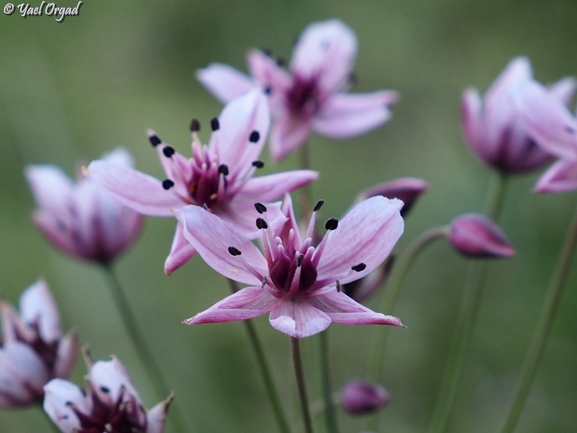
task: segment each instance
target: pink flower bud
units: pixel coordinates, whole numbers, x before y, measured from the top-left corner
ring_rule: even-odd
[[[403,177],[375,185],[362,191],[357,197],[357,203],[371,197],[380,195],[390,199],[397,198],[403,201],[404,205],[401,211],[401,216],[405,217],[420,195],[426,191],[429,186],[427,182],[419,178]]]
[[[483,215],[477,214],[467,214],[458,217],[452,221],[448,235],[448,240],[457,251],[466,257],[479,258],[494,258],[511,257],[515,255],[515,251],[508,241],[505,235],[497,225]]]
[[[341,393],[341,406],[346,412],[352,415],[363,415],[375,412],[385,407],[389,402],[389,394],[383,386],[359,380],[353,380],[346,384]]]

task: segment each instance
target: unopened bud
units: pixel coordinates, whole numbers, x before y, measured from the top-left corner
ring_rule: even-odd
[[[359,202],[371,197],[380,195],[390,199],[397,198],[403,201],[404,205],[401,211],[401,216],[405,217],[419,196],[428,189],[428,183],[423,180],[418,178],[404,177],[372,186],[372,187],[366,189],[359,194],[357,198]]]
[[[502,230],[494,223],[483,215],[477,214],[467,214],[459,217],[452,221],[448,235],[448,240],[457,251],[466,257],[479,258],[496,258],[511,257],[515,255],[515,251],[508,241]]]
[[[390,398],[388,393],[383,386],[359,380],[354,380],[345,385],[341,392],[341,406],[346,412],[352,415],[363,415],[373,413],[385,407],[388,403]]]

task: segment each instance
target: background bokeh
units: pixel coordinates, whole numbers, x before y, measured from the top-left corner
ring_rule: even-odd
[[[217,60],[246,71],[244,56],[249,47],[264,47],[289,60],[293,40],[308,23],[336,16],[355,30],[359,41],[355,92],[388,88],[398,90],[402,97],[389,124],[359,138],[337,142],[314,135],[310,141],[311,164],[322,176],[313,186],[314,196],[326,200],[321,217],[342,216],[362,188],[400,176],[418,176],[430,182],[430,189],[409,216],[398,250],[426,228],[445,223],[462,212],[481,211],[490,175],[465,147],[459,125],[459,100],[462,90],[471,84],[483,92],[514,55],[528,55],[540,82],[552,82],[565,75],[577,75],[577,4],[572,0],[474,0],[336,1],[304,0],[187,1],[85,0],[79,17],[69,17],[59,24],[51,17],[0,16],[0,293],[15,304],[21,291],[40,277],[47,279],[59,304],[65,329],[74,327],[96,360],[115,354],[125,363],[148,408],[158,402],[130,345],[100,270],[57,253],[33,226],[30,217],[34,204],[22,171],[28,163],[53,163],[73,175],[77,161],[88,161],[117,146],[129,148],[141,170],[161,177],[161,168],[144,132],[149,126],[180,152],[187,154],[191,140],[187,126],[193,116],[206,124],[222,108],[195,79],[193,71]],[[185,327],[181,322],[229,293],[226,283],[197,257],[169,277],[162,273],[176,221],[148,218],[140,240],[115,265],[149,341],[170,376],[171,385],[195,432],[272,431],[276,428],[241,323]],[[534,195],[530,192],[538,173],[511,180],[500,223],[519,254],[512,260],[491,262],[473,342],[468,353],[449,431],[470,433],[494,431],[503,414],[543,302],[545,291],[574,206],[575,194]],[[395,313],[409,328],[392,331],[388,347],[386,383],[393,399],[384,416],[388,433],[424,432],[432,415],[468,264],[441,241],[426,251],[406,280]],[[577,357],[576,272],[571,272],[547,348],[517,432],[574,432],[577,421]],[[365,376],[373,328],[332,326],[330,355],[335,386],[341,386],[348,378]],[[264,317],[256,320],[289,414],[300,420],[286,336],[271,329]],[[0,432],[28,432],[49,431],[39,410],[0,411]],[[320,395],[316,337],[303,341],[306,370],[312,400]],[[338,413],[342,432],[361,431],[363,421]],[[265,173],[297,167],[295,155],[275,167],[265,152]],[[82,384],[85,367],[78,361],[72,380]],[[205,141],[209,137],[206,126],[200,134]],[[74,1],[62,0],[62,5],[76,5]]]

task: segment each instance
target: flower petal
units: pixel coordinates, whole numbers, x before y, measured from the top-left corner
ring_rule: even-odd
[[[46,210],[47,213],[57,216],[65,219],[62,210],[68,208],[70,196],[71,196],[73,185],[71,181],[60,168],[50,165],[32,165],[25,168],[25,175],[30,185],[34,197],[40,208]]]
[[[251,178],[244,184],[241,192],[239,192],[238,199],[242,197],[243,201],[260,202],[267,202],[278,198],[289,192],[302,187],[319,178],[319,172],[308,170],[293,170],[295,171],[284,172],[270,175]]]
[[[570,107],[574,95],[577,88],[577,80],[573,77],[565,77],[552,84],[548,89],[550,93],[563,103],[566,107]]]
[[[111,194],[122,203],[127,206],[136,211],[146,215],[161,216],[172,216],[171,207],[182,207],[185,203],[170,191],[165,190],[162,186],[162,182],[150,176],[130,168],[124,167],[100,160],[92,162],[88,167],[86,173],[89,177],[101,185]]]
[[[183,228],[181,224],[177,223],[176,233],[175,234],[169,255],[166,259],[164,266],[165,273],[169,275],[189,260],[196,252],[194,248],[186,239],[183,233]]]
[[[254,239],[260,237],[262,233],[260,229],[256,227],[256,219],[260,216],[255,209],[254,204],[260,202],[257,196],[253,196],[243,197],[237,196],[233,202],[223,208],[219,209],[218,216],[235,228],[240,233],[249,239]],[[280,202],[270,203],[267,202],[266,220],[269,226],[273,229],[283,224],[286,220],[286,216],[282,213]]]
[[[247,238],[217,216],[198,206],[187,206],[180,210],[174,210],[175,216],[183,227],[183,232],[185,237],[203,258],[214,270],[231,279],[247,284],[262,284],[261,280],[243,266],[243,261],[263,276],[267,274],[268,270],[265,258],[254,244]],[[233,256],[228,252],[231,246],[242,252],[240,257]]]
[[[147,424],[146,433],[163,433],[169,406],[173,399],[171,394],[167,399],[157,404],[153,408],[148,411],[147,420]]]
[[[277,162],[283,159],[291,153],[297,148],[304,144],[310,135],[312,126],[310,119],[305,117],[301,118],[294,117],[290,113],[286,112],[281,115],[274,123],[270,139],[270,149],[272,159]]]
[[[577,162],[568,160],[560,160],[555,163],[539,178],[534,190],[535,192],[542,193],[552,193],[572,191],[577,189]]]
[[[356,58],[357,46],[357,40],[353,31],[341,21],[333,19],[322,22],[312,23],[302,33],[294,49],[290,69],[294,75],[306,79],[314,78],[318,79],[318,85],[323,93],[328,94],[340,91],[348,80]]]
[[[487,104],[491,105],[495,103],[494,98],[498,97],[500,98],[502,94],[507,93],[515,86],[532,79],[532,69],[529,61],[526,57],[520,56],[511,60],[487,91],[485,97]]]
[[[381,196],[376,196],[363,201],[353,208],[339,223],[337,229],[330,233],[325,247],[317,267],[319,281],[334,277],[343,284],[358,279],[367,274],[378,265],[385,260],[403,232],[404,223],[399,211],[404,203],[397,199],[390,200]],[[360,272],[350,270],[361,263],[365,265]],[[339,274],[344,276],[339,278]]]
[[[130,378],[126,370],[120,361],[114,357],[108,361],[98,361],[91,366],[89,373],[88,378],[100,400],[111,407],[115,405],[123,387],[125,391],[123,397],[123,401],[130,401],[131,396],[135,398],[138,404],[141,404],[138,394],[132,383]],[[139,410],[138,414],[143,414]]]
[[[47,284],[44,280],[40,280],[23,292],[20,298],[20,308],[22,320],[29,324],[38,323],[39,333],[42,340],[47,343],[52,343],[58,340],[62,336],[59,313],[56,304]]]
[[[80,427],[80,422],[69,403],[70,402],[81,412],[86,414],[90,413],[91,409],[87,400],[83,392],[79,387],[68,381],[56,378],[47,383],[44,388],[45,396],[43,406],[44,410],[52,420],[60,429],[64,433],[72,433]]]
[[[260,84],[262,88],[269,88],[274,93],[283,93],[291,86],[291,77],[284,69],[277,64],[273,57],[260,50],[253,49],[248,52],[247,57],[247,62],[250,73]]]
[[[392,117],[388,106],[398,101],[398,94],[393,91],[384,90],[365,94],[353,94],[343,93],[334,95],[322,104],[320,112],[313,118],[313,130],[323,135],[333,138],[346,138],[365,133],[387,122]]]
[[[327,314],[333,322],[343,324],[351,325],[382,324],[403,327],[402,323],[398,318],[375,312],[358,303],[344,293],[335,290],[325,291],[321,295],[312,297],[309,300],[310,304]]]
[[[463,92],[461,100],[461,115],[464,135],[471,148],[480,156],[484,159],[488,157],[485,153],[486,146],[485,143],[485,129],[482,123],[482,101],[477,89],[470,88]]]
[[[274,328],[284,333],[296,338],[302,338],[314,335],[327,329],[332,320],[324,313],[310,304],[308,300],[301,298],[285,297],[277,300],[277,306],[270,314],[269,321]]]
[[[225,298],[208,309],[182,322],[189,325],[196,324],[226,322],[244,320],[259,316],[271,311],[274,307],[277,301],[268,291],[260,287],[247,287]]]
[[[54,376],[61,378],[67,378],[70,374],[77,358],[78,348],[78,342],[76,332],[71,331],[60,340],[58,347],[56,358],[54,365]]]
[[[206,67],[198,70],[196,74],[198,81],[222,103],[226,103],[234,99],[244,95],[254,88],[257,84],[254,80],[228,65],[219,63],[212,63]]]

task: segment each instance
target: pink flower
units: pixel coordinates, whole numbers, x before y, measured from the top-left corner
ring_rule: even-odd
[[[199,81],[221,101],[226,102],[245,93],[258,85],[267,92],[272,114],[275,120],[271,136],[271,153],[274,160],[280,160],[305,143],[312,131],[333,138],[347,138],[368,132],[383,124],[392,117],[388,107],[398,100],[397,92],[384,90],[366,94],[351,94],[345,92],[350,85],[351,74],[357,51],[357,40],[352,30],[342,22],[334,19],[310,24],[299,38],[294,49],[289,73],[268,54],[257,50],[248,52],[247,61],[251,78],[224,64],[214,63],[199,71],[197,75]]]
[[[269,202],[318,178],[318,173],[310,170],[300,170],[253,178],[254,171],[264,165],[258,159],[265,141],[270,121],[269,113],[263,93],[256,90],[227,104],[219,117],[211,120],[212,135],[208,145],[202,145],[196,133],[200,127],[198,121],[192,120],[191,127],[193,135],[192,158],[188,159],[160,140],[154,132],[150,132],[149,140],[156,149],[167,178],[162,181],[143,173],[124,167],[115,166],[104,161],[93,161],[88,168],[89,176],[99,183],[123,204],[143,214],[157,216],[173,216],[173,210],[189,205],[204,207],[245,232],[246,236],[253,238],[260,234],[254,226],[255,211],[253,205],[255,201]],[[187,242],[182,233],[182,227],[178,224],[170,253],[165,263],[165,272],[170,273],[185,263],[195,252],[193,246]],[[279,205],[269,205],[274,218],[282,218]]]
[[[448,239],[451,244],[458,252],[467,257],[478,258],[500,258],[511,257],[515,255],[515,251],[508,241],[504,233],[498,226],[485,216],[478,214],[465,214],[454,219],[451,223],[449,228]]]
[[[548,90],[533,79],[529,60],[524,57],[517,57],[510,62],[486,93],[483,100],[475,89],[469,89],[464,92],[462,98],[462,120],[465,137],[473,152],[487,164],[505,173],[517,173],[529,171],[538,168],[551,160],[551,154],[535,144],[542,138],[535,133],[535,128],[530,125],[526,113],[535,119],[537,128],[548,128],[547,122],[553,114],[540,118],[544,111],[540,104],[545,100],[553,99],[558,105],[568,104],[576,88],[576,81],[571,78],[562,79]],[[539,97],[529,101],[532,86],[542,87]]]
[[[55,379],[51,381],[44,387],[46,395],[44,402],[44,410],[63,433],[122,432],[163,433],[167,412],[172,396],[163,401],[147,412],[123,365],[114,357],[109,361],[99,361],[94,363],[86,356],[89,372],[87,377],[88,387],[87,393],[71,382],[60,379]]]
[[[184,322],[188,324],[223,322],[249,319],[270,312],[269,322],[276,329],[293,337],[308,337],[324,330],[333,322],[352,325],[369,324],[383,324],[403,326],[397,318],[377,313],[359,304],[340,291],[340,285],[362,278],[382,262],[388,255],[403,231],[403,221],[400,215],[401,201],[376,196],[357,205],[340,222],[332,217],[325,224],[326,234],[317,246],[311,245],[317,211],[322,204],[322,200],[316,205],[305,236],[301,237],[292,209],[290,198],[286,198],[283,209],[288,221],[276,230],[270,227],[266,219],[266,207],[259,203],[254,205],[262,215],[256,221],[256,226],[263,231],[264,256],[248,239],[213,215],[198,207],[187,207],[175,213],[182,225],[187,239],[213,269],[229,278],[250,285]]]
[[[56,377],[63,378],[68,377],[75,362],[77,349],[76,335],[72,331],[63,337],[61,332],[59,314],[54,300],[46,283],[40,280],[22,293],[20,300],[20,314],[9,304],[0,298],[0,310],[3,334],[0,344],[0,408],[19,407],[41,403],[44,397],[43,386],[51,379]]]
[[[81,259],[105,263],[109,262],[126,249],[133,242],[140,232],[142,224],[142,216],[117,202],[113,197],[93,181],[80,175],[79,180],[75,185],[57,166],[47,165],[34,165],[26,167],[25,174],[39,207],[35,212],[33,217],[36,224],[51,243],[64,252]],[[125,149],[117,149],[103,157],[113,167],[127,167],[132,165],[132,158]]]

